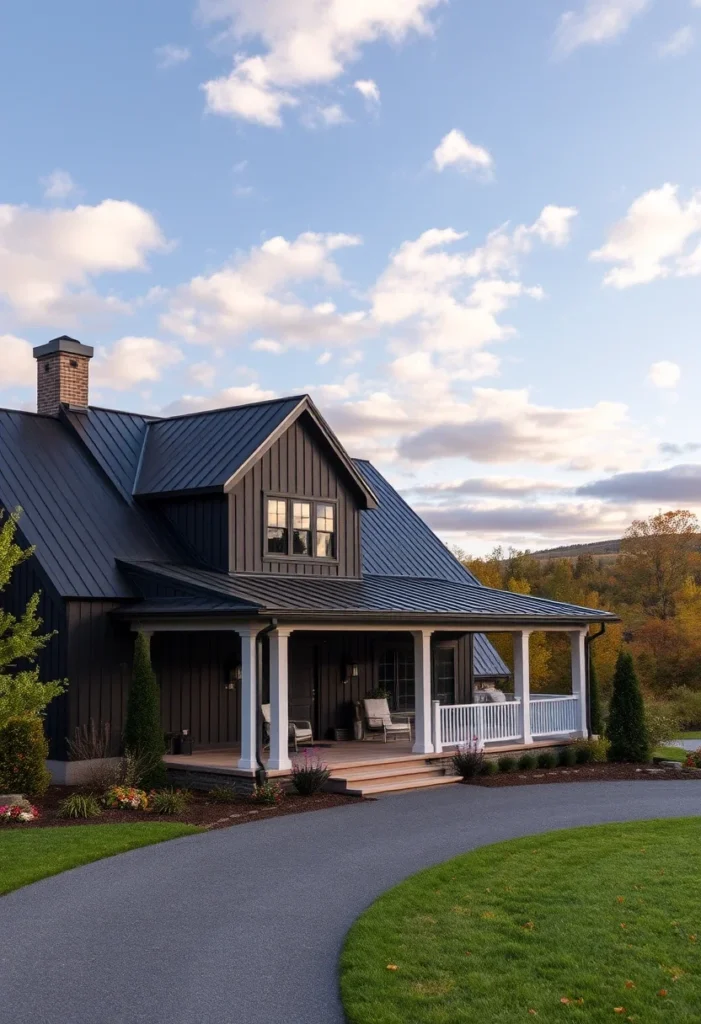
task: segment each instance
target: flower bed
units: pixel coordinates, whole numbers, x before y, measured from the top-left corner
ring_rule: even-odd
[[[148,794],[143,790],[134,787],[120,786],[113,786],[108,789],[104,795],[103,800],[104,805],[108,808],[123,810],[147,810],[149,802]]]
[[[40,812],[38,808],[24,800],[10,804],[0,805],[0,822],[4,824],[24,824],[39,820]]]

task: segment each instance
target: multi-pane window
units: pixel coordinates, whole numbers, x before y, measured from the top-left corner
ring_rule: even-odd
[[[312,552],[311,507],[309,502],[292,501],[293,541],[292,553],[295,555],[310,556]]]
[[[290,556],[299,558],[314,557],[322,559],[332,559],[336,557],[336,509],[334,504],[329,502],[279,498],[268,498],[266,510],[266,533],[265,548],[266,554],[276,556]]]
[[[335,509],[333,505],[318,503],[316,507],[316,556],[331,558],[335,557]]]
[[[379,661],[378,681],[379,687],[389,694],[388,698],[390,709],[394,712],[405,712],[414,710],[415,705],[414,686],[414,663],[412,649],[389,649],[382,652]]]
[[[267,510],[267,530],[266,549],[269,554],[287,554],[288,548],[287,509],[287,501],[275,499],[268,499]]]

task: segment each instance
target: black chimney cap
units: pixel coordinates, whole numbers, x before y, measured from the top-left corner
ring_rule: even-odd
[[[87,346],[76,340],[65,335],[56,338],[43,345],[34,348],[33,354],[36,359],[62,352],[87,357],[88,359],[93,357],[95,351],[91,346]]]

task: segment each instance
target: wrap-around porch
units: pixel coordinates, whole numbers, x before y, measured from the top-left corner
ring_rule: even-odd
[[[295,753],[291,745],[290,721],[307,717],[313,725],[314,743],[331,767],[413,758],[429,761],[478,738],[488,749],[501,750],[550,745],[587,735],[587,626],[548,625],[549,629],[568,633],[571,653],[571,692],[558,695],[531,693],[529,646],[531,634],[543,625],[503,629],[489,627],[491,632],[509,632],[513,646],[513,670],[509,692],[475,689],[471,661],[471,638],[485,626],[468,622],[460,629],[412,624],[410,628],[368,623],[272,623],[265,628],[258,622],[174,620],[131,623],[133,628],[152,633],[155,651],[170,647],[175,634],[217,630],[236,635],[240,653],[235,666],[227,668],[224,686],[236,704],[237,735],[233,742],[216,744],[198,743],[191,755],[168,757],[170,764],[252,776],[263,766],[271,775],[289,774]],[[394,685],[390,701],[391,710],[412,721],[411,739],[404,737],[384,743],[380,736],[352,741],[352,708],[390,683],[390,675]],[[337,682],[321,714],[311,708],[319,683],[311,654],[312,640],[333,652],[327,658],[336,661]],[[261,703],[269,705],[265,744],[261,742]],[[343,725],[339,733],[328,724]],[[158,673],[158,656],[153,659]]]

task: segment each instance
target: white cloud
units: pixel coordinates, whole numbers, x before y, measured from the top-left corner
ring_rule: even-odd
[[[202,362],[190,365],[187,372],[190,380],[194,383],[206,388],[211,388],[214,384],[216,379],[217,371],[216,367],[206,362]]]
[[[299,95],[308,87],[330,84],[344,74],[346,68],[358,58],[362,47],[382,39],[400,43],[409,33],[429,33],[431,28],[428,16],[443,0],[326,0],[215,0],[199,0],[199,13],[206,22],[227,22],[237,50],[232,73],[209,81],[203,85],[208,108],[213,112],[256,122],[271,127],[281,125],[284,108],[295,106],[300,102]],[[242,40],[259,40],[263,52],[252,55],[238,51]]]
[[[172,44],[166,44],[156,48],[154,52],[156,56],[158,68],[165,70],[181,64],[188,61],[192,55],[189,48]]]
[[[680,380],[681,374],[681,370],[678,364],[670,361],[662,360],[651,365],[648,375],[648,381],[654,386],[661,389],[672,389],[676,387]]]
[[[73,193],[77,191],[77,187],[69,172],[58,168],[51,172],[47,177],[41,179],[41,183],[44,187],[44,197],[48,199],[61,200],[65,199]]]
[[[604,284],[620,289],[670,276],[701,275],[701,241],[693,252],[687,244],[701,233],[701,192],[695,192],[686,203],[678,198],[678,186],[667,183],[660,188],[648,191],[633,201],[624,219],[614,225],[604,246],[589,255],[592,260],[616,264],[604,277]]]
[[[380,105],[381,100],[379,87],[373,79],[359,79],[354,82],[354,87],[364,98],[368,107],[372,109]]]
[[[32,346],[25,340],[10,334],[0,335],[0,389],[8,388],[16,386],[30,386],[35,384],[37,375],[36,362],[32,353]]]
[[[276,391],[264,389],[256,382],[251,384],[226,388],[211,396],[200,396],[186,395],[165,407],[161,411],[163,415],[170,416],[253,403],[273,399],[277,397]]]
[[[146,382],[154,382],[161,379],[165,370],[183,360],[183,354],[177,347],[154,338],[127,336],[116,341],[110,348],[97,351],[91,367],[91,380],[98,386],[116,390],[128,390],[134,386]]]
[[[539,299],[543,297],[542,289],[525,285],[515,277],[520,259],[531,251],[535,240],[558,248],[568,242],[572,222],[577,212],[574,208],[547,206],[532,225],[520,225],[510,232],[507,224],[491,233],[483,246],[467,251],[454,251],[467,235],[452,228],[427,230],[416,240],[404,242],[394,254],[372,291],[373,315],[379,324],[392,326],[404,323],[411,335],[418,337],[421,349],[450,353],[464,357],[465,353],[513,335],[514,330],[497,319],[521,295]],[[494,357],[490,357],[489,373],[494,371]],[[411,338],[406,343],[416,347]]]
[[[680,28],[671,35],[660,47],[659,53],[661,57],[676,57],[685,55],[693,48],[695,41],[695,34],[694,29],[689,24]]]
[[[313,128],[333,127],[348,122],[349,119],[341,106],[337,103],[333,103],[325,106],[320,106],[312,107],[303,114],[302,120],[306,127]]]
[[[161,320],[164,328],[196,343],[217,339],[236,342],[253,330],[286,346],[294,345],[304,347],[315,344],[347,344],[367,335],[369,327],[365,311],[339,312],[333,303],[325,300],[314,305],[307,305],[290,291],[293,284],[319,285],[330,289],[342,285],[341,273],[332,255],[337,251],[360,243],[358,237],[345,234],[323,234],[307,232],[290,241],[278,235],[209,276],[196,277],[176,290],[171,297],[169,309]]]
[[[454,129],[445,135],[433,153],[433,161],[435,169],[441,173],[446,167],[453,167],[464,172],[479,171],[490,176],[493,169],[493,159],[490,153],[484,147],[470,142],[460,130]]]
[[[555,35],[554,43],[555,51],[559,56],[567,56],[581,46],[602,44],[612,42],[627,31],[635,17],[641,14],[650,6],[651,0],[586,0],[581,11],[568,11],[561,16]]]
[[[317,365],[325,365],[331,361],[332,357],[332,353],[329,351],[323,351],[319,356],[316,361]]]
[[[254,341],[251,347],[254,351],[264,352],[275,355],[282,354],[285,350],[285,346],[273,339],[265,339],[261,338]]]
[[[445,534],[457,536],[474,533],[493,542],[502,543],[506,534],[515,545],[533,547],[534,538],[540,542],[538,546],[555,541],[578,541],[584,538],[591,540],[620,536],[630,522],[630,515],[624,510],[605,508],[597,501],[551,504],[488,503],[484,502],[450,508],[418,507],[417,510],[433,529]]]
[[[109,308],[124,309],[123,304],[113,297],[100,298],[91,288],[92,278],[104,273],[145,270],[147,253],[164,248],[166,243],[155,219],[149,212],[130,202],[107,199],[95,206],[80,205],[73,209],[38,210],[23,206],[0,205],[0,296],[19,320],[38,324],[73,323],[77,312]]]

